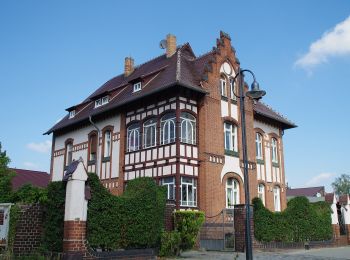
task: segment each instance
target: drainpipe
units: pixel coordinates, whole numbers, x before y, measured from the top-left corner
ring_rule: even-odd
[[[98,132],[97,137],[97,146],[96,163],[96,173],[99,177],[99,163],[98,163],[100,158],[99,154],[100,146],[100,135],[101,131],[97,126],[92,120],[92,118],[90,114],[89,116],[89,120],[92,125],[97,131]],[[102,147],[101,148],[102,150]]]

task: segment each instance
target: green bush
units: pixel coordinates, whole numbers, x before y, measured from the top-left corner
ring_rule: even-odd
[[[42,251],[58,252],[62,252],[63,235],[64,221],[65,199],[66,187],[66,183],[61,181],[48,183],[47,192],[47,198],[44,204],[43,203],[44,209],[43,238],[42,241]]]
[[[14,240],[15,239],[16,229],[17,222],[21,214],[20,209],[18,205],[12,205],[10,209],[10,219],[8,237],[8,248],[7,250],[11,253],[12,253]]]
[[[159,256],[177,256],[180,254],[180,250],[181,238],[180,233],[177,231],[166,231],[162,233],[161,240],[161,245],[159,253]]]
[[[11,201],[14,203],[22,202],[23,203],[45,203],[47,199],[47,189],[43,188],[35,187],[30,184],[25,184],[16,191],[12,193],[12,196]]]
[[[94,248],[100,248],[103,250],[114,250],[120,248],[144,248],[155,247],[159,245],[161,233],[163,227],[166,196],[166,192],[165,187],[157,186],[152,178],[139,178],[128,182],[127,188],[123,195],[117,197],[109,193],[107,189],[101,184],[95,173],[89,173],[88,183],[91,188],[91,199],[88,206],[87,231],[87,238],[90,245]]]
[[[289,201],[286,210],[282,212],[276,212],[274,213],[266,209],[259,198],[253,198],[254,214],[254,224],[255,238],[259,241],[268,242],[272,241],[293,242],[315,241],[328,240],[332,238],[331,215],[330,207],[325,202],[321,202],[313,204],[309,203],[308,199],[304,197],[296,197]]]
[[[201,227],[204,222],[205,218],[204,212],[198,211],[177,211],[176,210],[174,220],[175,218],[175,230],[177,230],[180,234],[181,240],[180,249],[183,250],[187,250],[192,249],[196,242],[199,231]]]

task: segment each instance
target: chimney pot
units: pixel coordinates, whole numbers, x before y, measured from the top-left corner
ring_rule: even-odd
[[[131,57],[126,57],[125,60],[124,69],[124,73],[125,77],[128,77],[134,70],[134,59]]]
[[[177,46],[176,45],[176,36],[172,35],[173,34],[168,34],[166,39],[167,43],[166,54],[167,58],[171,57],[174,53],[175,54]]]

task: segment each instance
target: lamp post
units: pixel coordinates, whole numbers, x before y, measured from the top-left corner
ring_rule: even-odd
[[[246,96],[255,100],[258,100],[263,97],[266,93],[264,90],[260,90],[254,74],[252,71],[245,69],[243,70],[239,69],[238,74],[234,77],[234,83],[238,76],[239,88],[240,109],[241,115],[241,123],[243,155],[244,180],[245,200],[246,219],[245,222],[245,235],[246,255],[246,259],[253,260],[252,243],[250,233],[251,233],[250,220],[250,200],[249,187],[248,164],[247,148],[246,133],[245,105],[244,100]],[[253,82],[251,86],[251,90],[244,94],[243,73],[248,71],[253,77]]]

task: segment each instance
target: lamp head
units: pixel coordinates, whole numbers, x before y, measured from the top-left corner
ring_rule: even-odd
[[[246,92],[246,96],[247,96],[255,100],[258,100],[262,98],[266,93],[266,91],[262,90],[260,90],[258,82],[255,80],[254,80],[251,86],[251,90]]]

